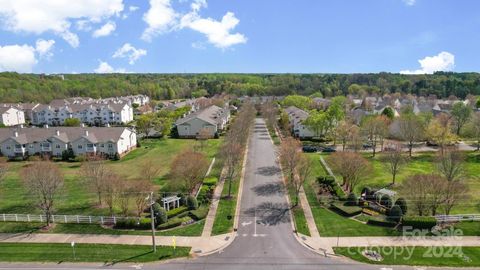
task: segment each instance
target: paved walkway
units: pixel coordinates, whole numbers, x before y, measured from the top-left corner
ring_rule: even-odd
[[[214,191],[214,192],[207,217],[205,223],[202,234],[202,237],[207,237],[211,236],[211,234],[216,214],[224,185],[225,182],[221,176],[218,181],[218,183]],[[223,168],[222,171],[221,175],[223,175]]]
[[[304,214],[307,224],[311,237],[318,238],[320,237],[320,235],[315,222],[314,217],[312,212],[307,198],[303,187],[302,186],[300,190],[299,197],[300,203],[303,210]]]
[[[152,245],[152,237],[143,235],[111,235],[89,234],[10,234],[2,233],[0,236],[0,242],[11,243],[71,243],[73,240],[75,243],[102,244],[142,245]],[[192,247],[192,253],[200,256],[210,254],[223,248],[229,244],[233,238],[231,234],[225,234],[211,237],[189,237],[175,236],[175,241],[177,246]],[[172,246],[174,237],[172,236],[158,236],[155,238],[157,246]]]

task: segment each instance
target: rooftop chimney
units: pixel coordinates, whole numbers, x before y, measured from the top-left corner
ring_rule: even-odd
[[[85,136],[88,136],[89,134],[88,130],[85,130],[84,133]]]
[[[46,125],[45,123],[44,128],[48,129],[49,127],[47,123]]]
[[[60,131],[58,130],[55,131],[56,136],[60,136]]]
[[[18,131],[15,130],[14,133],[14,137],[18,137],[19,133],[18,135]]]

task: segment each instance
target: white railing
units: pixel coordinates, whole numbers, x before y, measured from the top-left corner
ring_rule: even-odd
[[[116,224],[120,220],[128,220],[133,219],[137,220],[137,217],[127,217],[105,216],[94,216],[72,215],[51,215],[51,222],[56,223],[76,223],[99,224]],[[41,214],[0,214],[0,222],[46,222],[46,216]]]
[[[480,221],[480,214],[460,214],[458,215],[436,215],[435,217],[438,223],[439,222],[451,222],[470,221]]]

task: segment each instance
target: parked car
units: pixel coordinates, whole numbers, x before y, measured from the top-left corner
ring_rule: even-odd
[[[440,146],[438,144],[432,141],[427,141],[426,144],[426,146],[434,146],[432,147]]]
[[[365,149],[369,149],[373,147],[372,143],[368,142],[370,143],[367,143],[363,144],[363,148]]]
[[[313,146],[303,146],[302,149],[303,152],[312,153],[316,152],[318,151],[317,147]]]
[[[322,152],[327,153],[336,152],[336,149],[332,147],[325,147],[322,151]]]

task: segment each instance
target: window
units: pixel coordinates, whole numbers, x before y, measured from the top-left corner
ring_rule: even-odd
[[[78,149],[82,149],[84,147],[82,145],[78,145]]]
[[[111,144],[108,144],[108,148],[111,149],[113,148],[113,144],[109,143]]]
[[[88,149],[89,148],[93,148],[95,146],[92,144],[87,144]]]
[[[6,149],[9,150],[12,148],[10,146],[6,146]]]
[[[58,149],[60,149],[62,147],[58,144],[57,143],[55,147]]]

